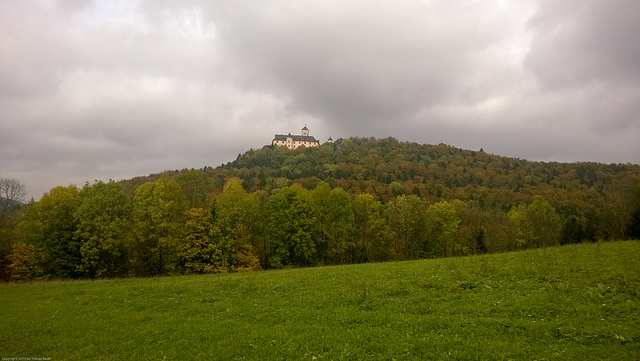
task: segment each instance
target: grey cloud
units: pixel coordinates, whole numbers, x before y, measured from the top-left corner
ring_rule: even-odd
[[[494,2],[490,1],[355,1],[343,2],[270,0],[221,2],[187,1],[63,1],[0,2],[0,176],[20,178],[36,198],[53,186],[98,179],[121,178],[186,167],[214,166],[233,160],[238,153],[268,144],[275,133],[296,132],[306,123],[317,138],[356,136],[393,137],[423,143],[443,143],[535,160],[591,160],[607,162],[640,162],[640,105],[639,44],[632,35],[639,34],[638,5],[633,1]]]
[[[613,0],[609,1],[589,0],[571,0],[567,1],[540,1],[540,10],[529,22],[533,35],[530,52],[524,63],[545,85],[553,88],[571,86],[579,86],[592,82],[600,82],[630,84],[636,86],[640,83],[640,43],[637,38],[640,33],[640,2],[632,0]]]
[[[429,5],[412,2],[389,3],[377,2],[324,3],[308,2],[303,5],[282,3],[272,4],[278,11],[260,11],[254,3],[226,11],[225,18],[219,21],[221,38],[230,51],[232,60],[241,64],[251,82],[272,87],[291,97],[300,108],[321,116],[332,122],[384,121],[395,120],[430,105],[464,96],[465,92],[455,87],[471,80],[477,64],[477,56],[505,34],[494,24],[502,21],[508,14],[498,12],[486,18],[477,16],[486,10],[486,4],[433,3]]]

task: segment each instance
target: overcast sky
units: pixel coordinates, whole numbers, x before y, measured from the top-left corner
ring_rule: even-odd
[[[400,140],[431,144],[444,143],[459,147],[532,160],[573,162],[640,163],[640,0],[461,1],[432,0],[292,1],[132,1],[36,0],[32,1],[0,1],[0,177],[18,178],[36,200],[54,186],[132,177],[166,170],[219,165],[234,160],[238,153],[270,143],[275,133],[298,133],[305,124],[319,141],[353,136],[394,137]]]

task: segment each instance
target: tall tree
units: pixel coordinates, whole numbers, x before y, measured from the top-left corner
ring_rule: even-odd
[[[507,215],[512,225],[515,238],[516,247],[525,248],[532,246],[533,227],[527,215],[527,208],[525,204],[520,204],[510,209]]]
[[[353,205],[354,211],[354,228],[355,245],[352,260],[357,263],[362,262],[381,261],[385,261],[389,259],[389,248],[386,225],[383,215],[383,205],[370,194],[360,194],[355,197]]]
[[[470,250],[474,254],[482,253],[483,254],[488,251],[487,242],[487,233],[486,224],[491,222],[489,215],[476,201],[469,201],[471,202],[464,203],[462,207],[456,210],[461,221],[458,234],[459,238],[459,243]]]
[[[138,276],[146,276],[177,273],[179,262],[177,256],[177,250],[181,239],[185,213],[187,206],[187,201],[178,183],[174,180],[163,178],[157,181],[145,183],[136,190],[133,201],[133,215],[134,225],[132,235],[132,269]]]
[[[259,231],[256,227],[260,204],[257,193],[249,194],[242,188],[242,181],[238,178],[232,178],[225,185],[222,192],[217,199],[215,205],[216,209],[217,221],[222,234],[222,241],[220,245],[229,268],[233,271],[240,270],[253,270],[259,267],[259,261],[253,251],[253,242],[257,237]]]
[[[536,195],[532,202],[527,208],[527,216],[532,226],[532,239],[534,247],[557,246],[560,242],[562,225],[560,217],[553,206],[541,195]]]
[[[562,226],[561,220],[554,207],[548,203],[546,199],[540,195],[536,195],[530,205],[520,204],[509,211],[508,216],[512,223],[514,228],[517,246],[529,248],[534,247],[538,248],[541,247],[558,245],[560,243]]]
[[[8,279],[12,281],[24,281],[31,280],[34,275],[36,267],[35,263],[36,261],[36,246],[20,241],[13,244],[11,252],[8,258]]]
[[[330,225],[329,234],[329,259],[331,263],[345,263],[352,261],[350,257],[353,253],[355,245],[353,237],[354,235],[354,216],[350,198],[344,189],[340,187],[336,187],[331,191],[330,198],[330,211],[328,215],[328,222]]]
[[[443,256],[447,257],[459,254],[464,253],[460,247],[460,245],[455,242],[460,220],[457,215],[454,205],[446,201],[442,201],[432,205],[427,209],[428,231],[428,241],[422,248],[423,254],[427,256]]]
[[[312,265],[316,250],[314,240],[315,212],[308,191],[297,184],[285,188],[271,197],[265,206],[266,230],[266,235],[272,249],[272,253],[269,262],[270,267],[281,267],[287,265],[305,266]]]
[[[328,263],[330,259],[328,255],[332,246],[330,244],[329,235],[331,227],[330,217],[331,209],[331,188],[327,182],[321,181],[310,193],[310,197],[313,203],[313,209],[315,213],[314,218],[316,222],[314,232],[313,231],[316,250],[316,256],[320,263]]]
[[[563,229],[562,230],[562,236],[561,243],[564,244],[577,243],[582,242],[587,238],[584,228],[582,220],[575,215],[571,215],[565,220]]]
[[[78,225],[75,235],[80,244],[80,251],[82,258],[80,270],[85,276],[94,277],[112,277],[124,274],[126,268],[125,259],[125,240],[126,234],[129,230],[131,214],[131,203],[125,189],[122,185],[111,180],[107,183],[99,181],[92,185],[86,184],[80,193],[81,202],[74,215]]]
[[[185,239],[179,246],[178,253],[184,274],[215,273],[220,273],[228,271],[222,252],[218,245],[221,238],[221,233],[219,228],[215,224],[212,212],[201,208],[192,208],[187,213],[184,232]]]
[[[81,266],[81,244],[77,241],[75,234],[78,228],[77,220],[73,217],[80,204],[79,190],[76,186],[71,185],[67,187],[56,187],[45,193],[39,201],[31,204],[26,208],[20,226],[22,236],[26,243],[33,244],[36,248],[36,260],[39,276],[51,276],[55,278],[76,278],[82,275]]]
[[[9,277],[7,271],[9,253],[12,253],[13,245],[17,241],[15,233],[16,228],[19,218],[17,211],[23,207],[24,198],[26,195],[26,187],[17,180],[8,178],[0,178],[0,279],[5,279]]]
[[[633,218],[640,207],[640,174],[633,174],[630,172],[625,172],[612,180],[612,183],[606,195],[605,209],[604,210],[606,215],[602,222],[603,236],[612,239],[623,239],[627,234],[627,227],[632,226]]]
[[[338,187],[331,190],[329,186],[326,182],[321,182],[311,193],[311,198],[313,202],[317,227],[315,234],[316,247],[318,260],[323,263],[336,264],[348,263],[354,247],[353,238],[353,226],[354,218],[350,200],[348,195],[342,188]]]
[[[23,206],[24,199],[26,196],[26,187],[16,179],[6,178],[0,178],[0,220],[6,215],[15,211]]]
[[[398,260],[420,257],[430,256],[429,251],[424,245],[426,238],[426,219],[425,208],[423,203],[417,195],[401,195],[387,204],[386,216],[390,231],[393,233],[393,241],[391,246],[394,257]]]

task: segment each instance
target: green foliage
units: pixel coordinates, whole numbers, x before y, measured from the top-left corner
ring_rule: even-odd
[[[564,244],[578,243],[582,242],[587,239],[587,237],[582,221],[576,216],[572,215],[567,218],[564,224],[562,232],[562,236],[561,243]]]
[[[211,212],[201,208],[192,208],[187,212],[184,232],[185,240],[179,245],[178,255],[185,274],[218,273],[228,272],[228,268],[223,258],[222,252],[218,245],[221,238],[221,233],[219,228],[214,224],[214,220]]]
[[[272,249],[272,255],[269,261],[271,267],[279,267],[288,265],[303,266],[312,265],[316,251],[314,239],[315,213],[309,192],[299,185],[295,184],[284,189],[270,197],[265,207],[266,228],[265,232]]]
[[[235,178],[228,181],[223,190],[217,199],[216,204],[217,225],[220,227],[222,238],[220,246],[224,253],[227,267],[231,270],[235,271],[239,270],[243,271],[256,270],[259,266],[259,261],[253,252],[253,247],[252,240],[258,231],[257,229],[260,204],[257,193],[247,194],[242,187],[240,179]]]
[[[180,185],[183,192],[189,204],[189,208],[203,207],[206,205],[208,190],[209,192],[208,180],[204,171],[192,169],[185,169],[178,174],[175,179]]]
[[[550,246],[554,246],[559,244],[561,228],[561,220],[553,206],[551,206],[543,196],[538,195],[534,197],[532,202],[527,208],[526,213],[532,227],[532,245],[536,247]]]
[[[383,214],[383,205],[370,194],[358,194],[353,201],[354,215],[354,240],[355,244],[353,262],[359,263],[363,262],[386,261],[390,259],[390,247],[387,226]]]
[[[176,273],[178,269],[178,264],[177,250],[182,238],[182,231],[185,213],[187,209],[187,201],[177,181],[164,178],[155,182],[145,183],[136,190],[133,202],[133,219],[134,223],[132,237],[132,246],[131,269],[136,275],[145,276]]]
[[[354,216],[350,198],[342,187],[332,189],[329,200],[330,208],[327,217],[329,228],[329,262],[336,264],[340,264],[347,263],[352,261],[350,256],[353,252],[355,245],[353,238],[354,236]]]
[[[426,257],[434,255],[436,251],[429,243],[427,237],[427,226],[425,206],[418,196],[414,195],[402,195],[388,203],[386,215],[389,228],[393,235],[392,253],[396,260],[413,259],[417,257]]]
[[[430,205],[426,212],[428,227],[428,242],[422,246],[422,254],[425,256],[444,256],[449,257],[454,255],[469,254],[469,249],[463,249],[461,245],[455,242],[460,220],[457,215],[454,205],[444,201]]]
[[[638,208],[638,209],[634,214],[631,219],[630,225],[628,229],[628,234],[630,238],[635,239],[640,239],[640,208]]]
[[[640,237],[640,166],[628,164],[564,163],[533,162],[460,149],[443,144],[427,146],[393,139],[349,138],[315,148],[291,150],[270,146],[240,154],[235,161],[216,168],[187,169],[135,178],[129,181],[88,184],[80,191],[74,186],[56,188],[21,211],[18,207],[0,217],[0,279],[9,279],[9,256],[18,241],[36,249],[29,267],[30,278],[116,277],[126,275],[149,276],[167,274],[254,270],[260,268],[338,264],[491,253],[607,239]]]
[[[530,221],[527,216],[527,210],[525,204],[520,204],[519,206],[511,208],[507,215],[512,224],[514,228],[516,245],[519,247],[525,247],[529,245],[533,236],[532,235],[533,230]]]
[[[75,237],[78,227],[77,221],[74,216],[81,202],[79,191],[74,185],[66,187],[56,187],[44,194],[40,201],[31,204],[25,209],[19,229],[24,242],[34,245],[36,249],[36,274],[43,277],[66,278],[76,278],[82,275],[81,265],[82,263],[81,244]]]
[[[469,249],[471,254],[486,253],[491,253],[509,251],[514,249],[514,241],[512,231],[512,225],[506,213],[494,206],[483,206],[474,200],[466,203],[456,211],[461,221],[458,233],[458,243],[464,248]]]
[[[326,182],[321,182],[311,193],[311,197],[315,211],[316,227],[314,232],[318,261],[333,264],[343,264],[351,261],[351,257],[355,245],[353,241],[353,231],[354,217],[350,199],[347,193],[340,187],[331,190],[329,186]]]
[[[9,280],[14,281],[24,281],[31,280],[34,274],[35,264],[36,247],[30,244],[27,244],[23,242],[18,242],[13,245],[10,255],[8,257],[8,266]]]
[[[509,211],[508,216],[512,223],[516,234],[516,242],[519,247],[541,247],[554,246],[559,244],[561,236],[562,225],[561,220],[554,207],[549,204],[544,197],[539,195],[534,197],[532,202],[528,207],[521,203],[518,207],[514,207]]]
[[[85,276],[95,278],[120,276],[126,274],[126,262],[125,258],[126,236],[129,230],[131,215],[131,207],[130,200],[123,186],[113,181],[106,183],[99,181],[92,185],[86,184],[80,193],[81,203],[74,213],[77,224],[77,229],[75,233],[76,240],[80,243],[80,252],[82,259],[78,269]]]

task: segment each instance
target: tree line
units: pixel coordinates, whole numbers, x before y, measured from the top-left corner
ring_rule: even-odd
[[[122,181],[130,195],[139,185],[166,176],[179,180],[191,205],[203,205],[211,201],[211,196],[220,192],[226,180],[232,177],[240,177],[244,189],[249,192],[264,191],[268,194],[298,182],[304,189],[313,189],[323,180],[332,188],[341,187],[352,197],[362,193],[369,193],[384,204],[401,195],[415,195],[431,203],[459,200],[475,202],[483,207],[498,208],[506,213],[513,207],[531,202],[534,196],[541,195],[552,205],[564,220],[570,218],[586,229],[588,239],[622,239],[632,236],[640,223],[640,165],[622,164],[534,162],[476,151],[465,150],[442,144],[434,145],[400,142],[393,138],[378,139],[370,138],[342,138],[332,143],[326,143],[317,148],[290,150],[285,148],[269,146],[239,154],[235,161],[216,167],[204,167],[196,174],[191,170],[173,171]]]
[[[0,233],[1,277],[6,280],[119,277],[231,272],[264,269],[429,258],[507,251],[605,239],[640,237],[640,185],[637,165],[562,164],[540,164],[444,146],[428,146],[383,139],[352,138],[310,149],[290,150],[272,147],[247,152],[235,161],[216,168],[190,169],[118,182],[113,181],[53,188],[38,201],[2,214]],[[454,181],[461,174],[469,181]],[[544,180],[546,173],[554,179]]]
[[[443,257],[551,246],[588,240],[584,229],[571,218],[563,223],[560,214],[541,196],[535,196],[530,204],[521,204],[506,213],[496,208],[482,206],[473,201],[442,201],[431,203],[414,195],[399,195],[384,205],[371,194],[361,193],[353,197],[340,187],[332,188],[323,181],[310,191],[295,183],[270,194],[260,191],[249,193],[245,191],[239,178],[230,178],[209,208],[191,207],[179,183],[175,179],[163,178],[138,187],[131,199],[122,184],[113,181],[87,184],[79,190],[76,186],[56,187],[23,210],[14,229],[15,238],[3,262],[5,278],[13,280],[60,278],[93,278],[231,272],[297,266],[308,266]]]

